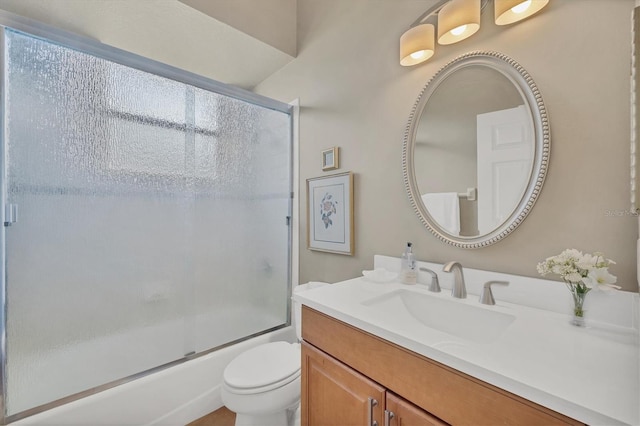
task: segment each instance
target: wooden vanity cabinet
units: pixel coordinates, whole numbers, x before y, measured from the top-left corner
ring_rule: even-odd
[[[303,397],[308,403],[302,405],[302,421],[303,425],[341,426],[346,425],[370,425],[372,421],[382,418],[383,403],[385,396],[385,389],[381,386],[320,351],[303,342],[302,351],[303,362],[302,381]]]
[[[301,420],[303,426],[336,426],[359,425],[399,426],[459,424],[494,425],[577,425],[581,423],[513,394],[500,389],[307,307],[303,305],[302,318],[302,401]]]
[[[345,365],[303,341],[302,348],[302,378],[303,400],[301,416],[302,425],[314,426],[380,425],[389,426],[443,426],[447,424],[387,390],[372,380]]]
[[[427,412],[390,392],[387,392],[386,399],[385,420],[388,424],[387,426],[443,426],[447,424],[431,415]]]

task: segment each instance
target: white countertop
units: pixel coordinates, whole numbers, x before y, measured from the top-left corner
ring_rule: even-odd
[[[496,306],[480,305],[476,295],[470,294],[467,299],[453,299],[445,287],[441,293],[431,293],[423,285],[407,285],[396,282],[381,284],[358,278],[295,294],[294,299],[314,309],[396,344],[575,419],[591,425],[640,424],[640,385],[638,333],[636,329],[603,323],[595,323],[584,329],[571,325],[569,315],[501,301],[496,295]],[[490,342],[475,342],[453,336],[421,324],[401,309],[380,309],[363,303],[401,289],[513,315],[515,319],[499,337]]]

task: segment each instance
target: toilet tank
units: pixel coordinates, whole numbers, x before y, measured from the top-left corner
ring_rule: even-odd
[[[292,300],[293,309],[294,315],[293,320],[293,324],[295,327],[297,337],[300,342],[302,340],[301,317],[301,313],[302,305],[294,300]],[[328,285],[328,283],[320,282],[309,282],[309,283],[296,286],[293,290],[293,294],[296,294],[307,291],[312,291],[313,289]]]

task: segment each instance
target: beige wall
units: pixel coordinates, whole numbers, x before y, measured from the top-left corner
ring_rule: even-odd
[[[292,56],[252,36],[248,35],[177,0],[0,0],[0,9],[29,18],[94,39],[106,44],[216,80],[250,89],[287,63],[292,60]]]
[[[618,263],[612,269],[624,289],[637,291],[635,243],[638,233],[637,219],[624,214],[629,207],[629,108],[630,16],[635,0],[554,0],[537,16],[512,27],[496,27],[492,22],[492,5],[483,14],[481,31],[466,42],[451,46],[439,46],[433,61],[408,69],[398,65],[398,40],[403,31],[434,2],[411,0],[298,0],[298,58],[256,87],[258,92],[285,101],[300,98],[300,181],[302,189],[306,178],[329,174],[321,170],[320,150],[336,145],[341,147],[341,171],[352,170],[356,175],[356,255],[351,257],[306,250],[305,194],[301,194],[301,226],[300,281],[317,280],[335,281],[351,278],[372,267],[374,253],[399,256],[406,241],[413,241],[418,259],[440,262],[456,259],[466,266],[537,277],[535,263],[566,248],[603,252]],[[401,167],[402,139],[408,116],[421,88],[437,70],[459,54],[474,50],[494,50],[508,55],[525,67],[540,88],[550,117],[552,137],[551,164],[542,194],[527,220],[509,237],[491,247],[475,250],[461,250],[440,242],[425,229],[413,212],[405,192]]]
[[[296,29],[297,25],[296,12],[297,0],[179,0],[182,2],[206,14],[262,41],[278,49],[291,56],[296,57]]]

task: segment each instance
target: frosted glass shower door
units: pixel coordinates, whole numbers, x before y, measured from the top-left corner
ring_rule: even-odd
[[[18,222],[4,228],[6,263],[6,407],[8,416],[141,373],[167,363],[286,325],[288,316],[290,226],[286,226],[291,207],[290,115],[162,77],[14,31],[5,30],[4,169],[7,207],[17,206]]]
[[[6,229],[7,325],[7,406],[9,415],[179,359],[185,354],[183,322],[187,289],[185,282],[186,223],[193,197],[187,196],[184,174],[185,132],[171,123],[184,123],[185,117],[185,85],[14,32],[7,32],[6,123],[5,143],[7,202],[19,206],[19,221]],[[166,126],[153,126],[152,122],[163,122]]]
[[[195,134],[195,215],[193,223],[198,232],[194,235],[195,253],[195,351],[199,352],[211,347],[216,347],[265,330],[286,324],[289,288],[289,228],[287,218],[290,214],[291,188],[291,131],[289,115],[198,89],[195,93],[195,128],[215,128],[215,132]]]

